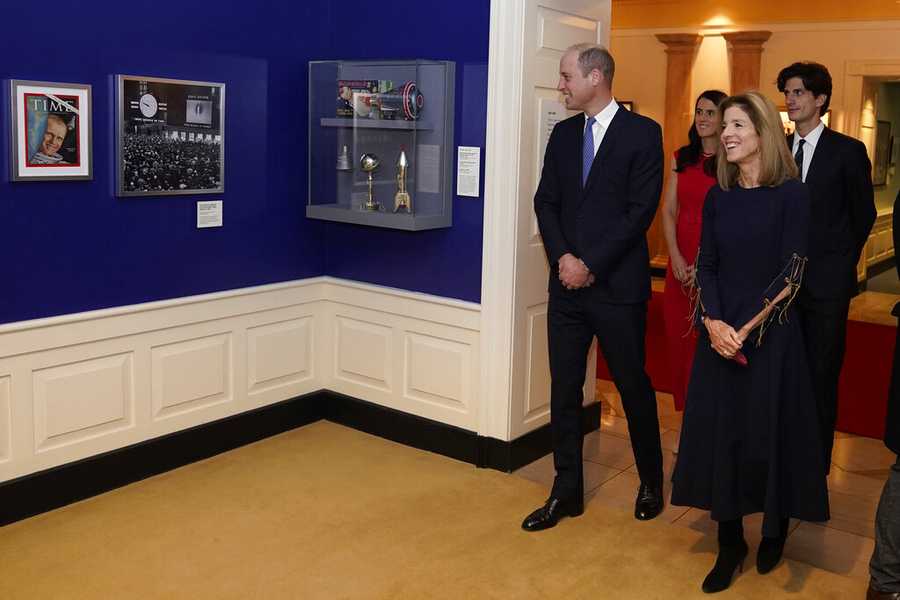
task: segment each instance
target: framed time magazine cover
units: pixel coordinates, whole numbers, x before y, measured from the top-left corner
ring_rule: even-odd
[[[11,127],[11,180],[16,181],[79,180],[93,179],[92,155],[91,85],[12,80],[9,82]]]
[[[149,196],[220,193],[224,192],[224,140],[225,84],[136,76],[117,75],[117,196]]]

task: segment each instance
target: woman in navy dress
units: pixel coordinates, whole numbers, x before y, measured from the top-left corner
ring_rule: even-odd
[[[813,521],[828,520],[828,499],[816,414],[800,325],[791,303],[801,283],[806,252],[810,201],[807,189],[797,178],[797,168],[787,147],[776,107],[757,91],[726,99],[720,107],[723,117],[717,169],[717,184],[709,191],[704,207],[700,250],[696,270],[701,335],[689,384],[678,459],[673,476],[672,504],[707,509],[718,524],[719,555],[702,588],[709,593],[726,589],[749,551],[743,535],[742,516],[762,512],[762,540],[757,555],[757,569],[765,574],[780,562],[790,517]]]

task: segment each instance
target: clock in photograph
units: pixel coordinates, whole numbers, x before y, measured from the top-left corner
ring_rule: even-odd
[[[157,99],[150,93],[145,93],[140,97],[139,106],[142,115],[147,118],[153,118],[157,113],[159,108]]]

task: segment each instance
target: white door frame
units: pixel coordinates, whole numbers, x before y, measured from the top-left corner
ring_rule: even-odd
[[[518,256],[522,210],[530,210],[530,202],[521,201],[522,196],[534,194],[522,184],[522,160],[533,160],[533,150],[523,138],[523,119],[531,119],[534,98],[526,97],[524,65],[534,49],[525,47],[531,27],[536,27],[530,2],[523,0],[491,0],[488,75],[485,188],[483,235],[481,315],[481,359],[479,435],[508,440],[523,427],[512,413],[516,383],[524,374],[514,372],[516,347],[521,347],[516,338],[517,303],[520,283],[517,279],[523,257]],[[602,13],[604,23],[600,35],[601,39],[609,39],[609,0],[545,0],[537,4],[574,15],[590,13]],[[548,417],[528,424],[525,428],[530,430],[548,421]],[[594,371],[589,369],[591,379]]]

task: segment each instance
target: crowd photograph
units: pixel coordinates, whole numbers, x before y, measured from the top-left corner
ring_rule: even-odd
[[[128,192],[163,192],[193,190],[218,190],[222,188],[221,146],[217,143],[204,141],[183,141],[178,137],[156,134],[142,134],[126,133],[122,139],[122,173],[124,190]]]

